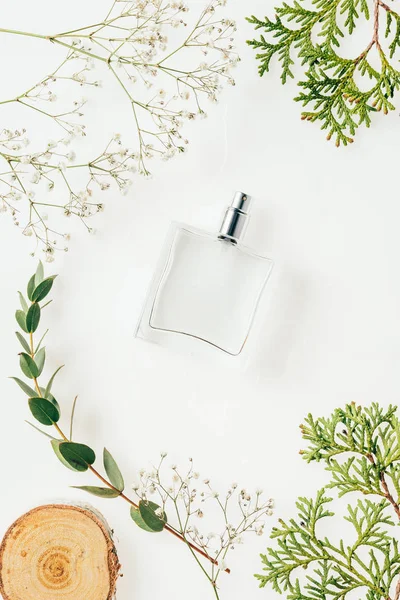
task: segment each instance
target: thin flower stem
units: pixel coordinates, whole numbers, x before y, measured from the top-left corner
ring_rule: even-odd
[[[12,34],[13,35],[24,36],[29,37],[38,38],[46,40],[50,40],[49,36],[38,34],[31,32],[21,31],[17,30],[0,28],[0,33]]]
[[[212,0],[201,14],[183,42],[171,51],[164,27],[188,26],[183,17],[188,10],[186,6],[169,2],[153,3],[150,11],[144,10],[139,3],[122,4],[114,0],[104,20],[68,31],[48,35],[13,29],[0,28],[0,33],[41,39],[66,49],[66,56],[55,70],[22,94],[0,101],[0,105],[16,103],[52,121],[62,130],[61,139],[49,142],[42,152],[31,153],[23,149],[30,143],[24,132],[5,129],[0,134],[0,158],[6,160],[11,170],[10,182],[2,173],[0,196],[0,212],[9,212],[16,226],[36,241],[36,249],[42,246],[47,261],[51,263],[57,250],[68,251],[68,246],[58,244],[59,238],[69,239],[69,234],[60,233],[46,225],[47,215],[41,213],[41,207],[61,208],[66,216],[77,216],[89,232],[93,231],[86,223],[87,218],[103,209],[104,204],[90,201],[97,188],[104,191],[114,183],[124,196],[128,192],[132,173],[149,176],[148,159],[159,157],[166,161],[186,151],[187,141],[180,131],[185,121],[207,116],[199,100],[207,96],[211,102],[216,101],[222,81],[235,82],[228,72],[238,61],[230,36],[235,30],[234,21],[215,18],[217,8],[225,4],[220,0]],[[132,150],[124,147],[118,133],[97,158],[86,163],[73,164],[77,155],[64,149],[75,137],[86,136],[85,126],[76,121],[76,117],[83,117],[81,110],[87,99],[76,100],[69,111],[49,111],[42,103],[57,101],[57,96],[50,87],[62,80],[73,82],[76,86],[101,87],[101,82],[88,75],[97,63],[106,64],[130,103],[137,136],[136,147]],[[170,60],[192,46],[202,49],[204,56],[214,57],[208,62],[199,62],[202,58],[200,51],[194,67],[184,70]],[[29,184],[45,184],[50,193],[59,182],[66,200],[54,203],[35,201],[35,192]],[[166,82],[175,81],[176,89],[159,89],[150,100],[139,95],[156,85],[155,78],[160,74]],[[89,179],[82,189],[76,190],[71,176],[77,169],[85,170]],[[25,198],[27,211],[22,210],[14,203]],[[60,70],[65,66],[79,65],[72,73]],[[186,107],[177,105],[181,100],[190,101]],[[25,211],[29,216],[28,222],[19,223],[26,218]],[[187,50],[194,58],[197,53]]]
[[[46,38],[50,41],[57,44],[84,55],[97,60],[107,63],[108,59],[105,58],[90,52],[78,47],[73,46],[64,42],[63,42],[56,37],[52,38]]]
[[[16,97],[15,102],[17,102],[21,105],[25,106],[29,108],[46,116],[49,116],[54,118],[55,116],[27,103],[23,101],[19,98],[17,98]]]

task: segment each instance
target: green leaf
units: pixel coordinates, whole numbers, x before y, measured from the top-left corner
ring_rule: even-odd
[[[64,466],[74,471],[78,471],[80,469],[76,469],[71,466],[65,459],[62,455],[60,451],[60,445],[65,442],[62,441],[64,440],[60,440],[56,439],[51,441],[51,444],[54,451],[57,457]],[[81,471],[86,471],[87,469],[82,467]]]
[[[113,486],[122,492],[124,489],[124,480],[120,470],[116,462],[112,456],[106,448],[104,448],[103,455],[103,461],[105,470],[110,481]]]
[[[58,422],[60,417],[60,413],[58,407],[54,403],[47,399],[39,397],[34,397],[29,399],[29,406],[32,414],[42,425],[50,426]]]
[[[15,317],[18,324],[24,332],[28,333],[28,331],[26,323],[26,317],[25,313],[21,310],[17,310],[15,314]]]
[[[23,381],[16,377],[11,377],[28,396],[31,397],[35,396],[36,394],[35,390],[33,389],[29,386]]]
[[[19,332],[15,332],[17,337],[17,338],[26,352],[30,354],[31,350],[27,341]]]
[[[38,368],[38,376],[40,376],[43,370],[45,362],[46,354],[45,346],[39,350],[35,356],[35,362]]]
[[[47,306],[53,302],[53,300],[50,300],[43,305],[42,306],[42,310],[47,307]]]
[[[25,353],[20,353],[20,365],[21,369],[26,376],[31,379],[37,378],[39,373],[38,368],[35,362],[30,355]]]
[[[95,462],[96,457],[94,451],[89,447],[87,445],[76,443],[59,440],[57,442],[53,441],[51,442],[54,451],[59,459],[65,466],[74,471],[83,472],[87,471],[89,467]]]
[[[44,277],[44,269],[43,265],[41,261],[39,261],[35,276],[35,286],[37,286],[43,281]]]
[[[47,296],[51,289],[53,285],[54,280],[56,276],[52,276],[42,281],[36,288],[33,292],[32,297],[32,301],[39,302],[41,301]]]
[[[41,309],[38,303],[34,302],[30,307],[26,316],[26,325],[28,333],[34,333],[39,325]]]
[[[116,498],[121,494],[113,489],[93,486],[71,486],[72,488],[77,489],[88,492],[93,495],[98,497],[111,499]]]
[[[21,306],[23,311],[26,313],[28,310],[28,305],[24,297],[21,292],[18,292]]]
[[[270,71],[271,62],[274,58],[281,66],[281,79],[284,84],[289,78],[295,78],[301,91],[295,99],[309,109],[302,111],[302,119],[307,122],[318,123],[322,130],[326,130],[326,139],[335,141],[336,146],[352,144],[358,128],[364,124],[369,129],[372,115],[382,111],[384,115],[396,108],[392,100],[396,91],[400,89],[400,73],[398,69],[400,42],[400,13],[378,0],[376,6],[387,9],[382,11],[382,17],[386,12],[387,24],[386,30],[387,44],[379,49],[381,61],[374,61],[375,40],[372,36],[371,42],[357,58],[348,55],[341,42],[346,29],[350,36],[359,26],[360,18],[369,19],[373,3],[368,0],[311,0],[307,2],[300,0],[281,0],[280,6],[275,6],[274,17],[259,19],[254,16],[247,19],[258,30],[263,30],[260,36],[247,42],[257,51],[256,59],[260,61],[259,72],[261,76]],[[374,14],[379,21],[379,9]],[[393,65],[390,58],[396,58]],[[365,24],[360,24],[362,31]]]
[[[39,428],[35,425],[32,423],[28,421],[24,421],[34,429],[43,435],[52,440],[58,441],[55,438]]]
[[[32,301],[33,292],[34,292],[36,286],[35,281],[35,275],[33,275],[30,279],[28,283],[27,290],[27,295],[29,300]]]
[[[43,397],[49,400],[54,403],[56,403],[57,402],[52,394],[50,393],[49,392],[47,396],[45,396],[45,388],[44,388],[40,386],[41,397]],[[57,404],[58,406],[58,403]]]
[[[47,334],[49,330],[48,328],[44,333],[40,340],[35,349],[35,353],[36,355],[41,346],[43,341]],[[43,310],[43,306],[42,309],[40,310]]]
[[[140,500],[139,504],[139,508],[140,514],[143,520],[150,529],[154,532],[159,532],[163,530],[167,521],[167,517],[165,513],[162,508],[153,502]]]
[[[45,389],[45,390],[44,394],[46,398],[50,392],[51,391],[54,380],[59,371],[63,368],[64,365],[58,367],[51,377]]]
[[[146,531],[151,533],[155,533],[155,531],[149,527],[147,526],[140,513],[138,509],[132,506],[130,512],[131,517],[134,522],[135,522],[137,526]]]
[[[40,387],[41,397],[45,398],[51,402],[55,405],[61,415],[61,410],[58,402],[55,398],[51,393],[48,393],[47,397],[44,396],[45,390],[43,387]]]

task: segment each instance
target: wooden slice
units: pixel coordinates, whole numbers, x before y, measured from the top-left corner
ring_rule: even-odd
[[[114,596],[120,566],[113,541],[104,523],[90,510],[68,505],[48,505],[36,508],[19,518],[8,530],[0,547],[0,592],[4,600],[111,600]]]

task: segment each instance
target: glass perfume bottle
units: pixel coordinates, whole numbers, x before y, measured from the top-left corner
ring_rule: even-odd
[[[242,352],[251,329],[258,305],[273,267],[273,262],[268,258],[258,255],[241,243],[248,222],[251,203],[251,196],[237,191],[232,203],[227,209],[219,232],[215,234],[196,229],[181,223],[172,223],[165,247],[151,285],[136,331],[136,335],[149,341],[163,344],[173,337],[188,338],[208,344],[233,356],[237,356]]]

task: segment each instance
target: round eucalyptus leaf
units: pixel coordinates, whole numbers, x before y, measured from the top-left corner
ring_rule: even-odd
[[[32,294],[32,302],[41,302],[48,294],[51,291],[55,277],[56,276],[54,276],[47,278],[40,283],[34,290]]]
[[[140,514],[143,520],[150,529],[154,532],[159,532],[163,530],[167,521],[167,517],[165,513],[161,507],[154,502],[141,500],[139,503],[139,508]]]
[[[43,397],[51,401],[58,409],[61,415],[61,410],[59,404],[55,398],[50,392],[46,394],[45,392],[46,392],[45,388],[41,387],[40,388],[40,389],[42,396]]]
[[[21,369],[25,375],[27,377],[31,379],[37,378],[39,373],[38,368],[35,362],[31,357],[31,356],[25,353],[20,353],[20,365]]]
[[[28,333],[34,333],[39,325],[40,319],[41,310],[39,304],[35,301],[28,310],[26,317],[26,325]]]
[[[62,440],[54,439],[56,440],[51,440],[51,444],[55,454],[62,464],[69,469],[74,470],[72,471],[77,471],[78,469],[73,468],[64,458],[60,452],[60,446],[63,442]],[[88,469],[86,469],[81,469],[81,471],[84,471]]]
[[[47,399],[39,397],[34,397],[29,399],[29,406],[32,414],[38,422],[39,421],[42,425],[50,426],[58,422],[60,416],[60,412],[57,406]]]
[[[132,506],[130,512],[131,517],[137,526],[146,531],[152,533],[156,533],[156,531],[152,529],[147,525],[146,524],[141,515],[139,509],[136,508]]]
[[[86,445],[67,441],[57,440],[56,442],[52,440],[52,445],[56,454],[63,464],[72,470],[82,472],[87,471],[89,467],[95,462],[96,457],[94,451]]]

